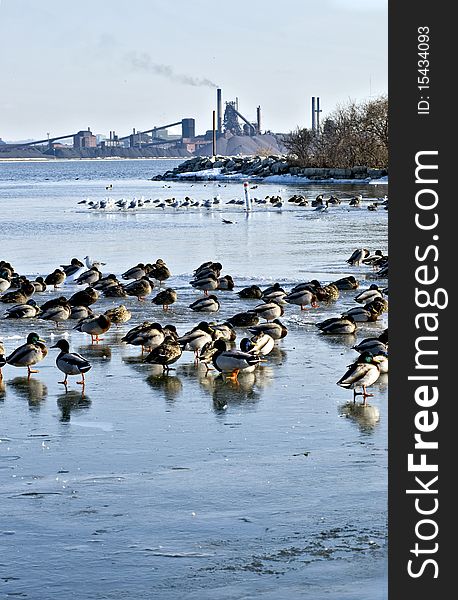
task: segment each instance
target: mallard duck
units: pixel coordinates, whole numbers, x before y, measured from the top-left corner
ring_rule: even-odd
[[[205,295],[208,295],[208,292],[216,290],[218,286],[218,280],[216,275],[213,272],[202,278],[196,279],[190,282],[191,286],[204,292]]]
[[[314,208],[315,212],[327,212],[329,208],[329,205],[328,200],[325,200],[323,204],[317,205],[315,209]]]
[[[239,297],[245,299],[261,299],[262,297],[262,290],[257,286],[256,285],[252,285],[252,286],[244,288],[240,291],[238,293]]]
[[[151,294],[154,287],[154,284],[150,281],[148,277],[144,277],[140,279],[135,281],[127,285],[126,285],[124,289],[127,295],[136,297],[140,301],[144,301],[146,297]]]
[[[375,364],[373,355],[369,352],[365,351],[358,357],[357,361],[350,365],[349,366],[347,371],[336,384],[348,389],[353,389],[353,399],[355,400],[357,395],[362,395],[364,399],[364,403],[366,402],[366,398],[373,395],[367,393],[366,388],[376,382],[380,375],[380,370],[378,364]],[[356,389],[356,388],[362,388],[363,392],[356,393]]]
[[[363,340],[357,345],[352,348],[360,353],[366,351],[368,351],[375,355],[380,351],[383,352],[388,352],[388,329],[385,329],[383,333],[380,336],[367,338]]]
[[[128,297],[128,295],[122,284],[114,284],[116,285],[111,285],[105,288],[102,292],[105,297],[109,297],[126,298]]]
[[[375,252],[362,260],[363,264],[370,265],[374,267],[378,266],[379,265],[384,261],[386,257],[383,254],[381,250],[376,250]]]
[[[81,261],[76,258],[72,258],[70,264],[68,265],[60,265],[60,266],[68,278],[76,274],[80,269],[84,267],[84,265]]]
[[[17,319],[30,318],[34,318],[39,314],[41,309],[33,299],[30,299],[27,303],[23,304],[16,305],[6,310],[5,318],[9,318]]]
[[[315,292],[317,296],[318,300],[323,301],[329,302],[336,301],[340,296],[339,290],[336,285],[332,284],[328,284],[324,286],[319,288]]]
[[[266,293],[263,294],[262,299],[266,303],[275,302],[279,304],[284,304],[285,302],[285,297],[287,296],[287,292],[282,288],[277,289],[279,290],[272,291],[266,294]]]
[[[121,275],[122,279],[127,280],[131,279],[136,280],[140,279],[144,277],[148,274],[148,270],[144,268],[146,267],[144,263],[138,263],[137,265],[131,268],[126,271]]]
[[[167,288],[160,292],[152,299],[152,303],[156,305],[162,306],[164,311],[168,310],[169,306],[177,301],[177,292],[171,288]]]
[[[358,288],[359,286],[359,281],[356,280],[354,276],[348,276],[335,281],[334,281],[332,285],[335,285],[338,289],[339,290],[343,291],[348,290],[353,290]]]
[[[0,297],[0,301],[4,303],[21,304],[26,304],[35,292],[35,288],[33,284],[29,281],[25,281],[18,290],[11,291],[6,293]]]
[[[308,290],[302,290],[304,291],[292,292],[285,296],[284,300],[288,303],[298,305],[301,307],[301,310],[307,310],[306,306],[310,305],[313,309],[314,308],[318,307],[317,300],[317,296],[312,292]]]
[[[92,310],[92,309],[87,306],[71,306],[71,314],[69,318],[73,320],[81,320],[93,315],[94,314]]]
[[[58,296],[60,297],[50,299],[46,302],[40,307],[42,312],[43,312],[52,307],[58,306],[61,305],[65,305],[69,304],[67,298],[63,296]]]
[[[161,286],[163,282],[171,277],[171,273],[169,269],[165,263],[162,259],[158,259],[151,267],[149,274],[149,276],[158,281]]]
[[[272,351],[275,345],[275,340],[268,334],[264,332],[261,332],[251,338],[243,338],[240,343],[240,349],[245,352],[266,356]]]
[[[171,364],[175,363],[182,355],[182,349],[180,344],[173,336],[166,332],[165,338],[162,344],[147,355],[143,361],[152,364],[157,364],[162,365],[164,372],[168,372]]]
[[[315,324],[323,333],[328,334],[339,334],[353,334],[357,328],[355,320],[352,316],[343,316],[339,318],[329,318],[322,322]]]
[[[218,278],[217,283],[218,283],[217,288],[217,289],[222,290],[226,290],[230,291],[233,290],[235,284],[234,283],[233,278],[229,275],[225,275],[224,277]]]
[[[190,331],[178,338],[178,341],[184,351],[190,351],[194,352],[196,362],[198,359],[199,351],[208,343],[213,341],[215,337],[215,333],[211,326],[205,321],[203,321]]]
[[[64,271],[60,269],[56,269],[50,274],[49,274],[45,277],[45,281],[46,285],[52,285],[55,289],[62,284],[65,280],[66,279],[66,275]]]
[[[32,286],[33,284],[36,292],[41,293],[45,291],[46,291],[47,287],[43,277],[39,276],[32,282]]]
[[[280,283],[277,282],[272,285],[266,288],[262,291],[262,296],[263,298],[275,292],[280,291],[284,291],[280,284]]]
[[[222,264],[218,262],[209,261],[209,262],[204,263],[197,268],[194,272],[195,279],[208,275],[211,271],[217,278],[220,276],[222,269]]]
[[[87,360],[79,354],[75,353],[70,353],[70,347],[68,341],[64,339],[60,339],[52,348],[58,348],[60,352],[56,359],[56,365],[60,371],[65,374],[65,380],[58,383],[67,385],[67,380],[69,375],[81,375],[83,380],[75,382],[85,387],[85,379],[84,374],[89,371],[92,367],[88,360]]]
[[[86,333],[91,335],[91,343],[97,342],[101,341],[100,335],[107,332],[111,326],[111,320],[105,315],[101,314],[97,315],[83,319],[74,327],[75,330]]]
[[[372,284],[368,289],[364,290],[357,295],[354,300],[359,303],[366,303],[371,301],[378,297],[382,298],[383,295],[377,284]]]
[[[109,309],[104,313],[110,320],[110,321],[116,325],[119,325],[128,322],[132,318],[132,314],[124,305],[120,305],[120,306]]]
[[[142,352],[143,353],[146,348],[150,351],[160,346],[163,342],[165,337],[164,328],[158,323],[154,323],[146,321],[141,324],[128,331],[121,341],[127,344],[135,346],[141,346]]]
[[[363,260],[363,259],[367,258],[370,254],[369,250],[364,248],[360,248],[353,251],[352,255],[345,261],[349,264],[353,266],[359,266]]]
[[[263,318],[267,321],[270,321],[280,317],[284,314],[284,310],[282,306],[274,302],[266,303],[257,306],[252,309],[258,316]]]
[[[14,350],[6,359],[6,363],[12,366],[19,367],[27,367],[29,378],[32,373],[37,373],[37,370],[32,370],[30,367],[36,364],[45,358],[48,352],[44,340],[40,339],[39,335],[35,332],[31,332],[27,337],[27,342]]]
[[[255,335],[262,333],[266,333],[275,340],[283,339],[288,333],[287,327],[278,319],[275,319],[274,321],[261,324],[250,327],[248,329],[249,332]]]
[[[102,274],[97,267],[93,267],[86,271],[81,274],[75,280],[76,285],[87,285],[91,286],[100,280],[102,276]]]
[[[104,277],[103,277],[91,286],[97,290],[102,292],[113,286],[121,285],[117,278],[115,274],[110,274]]]
[[[222,373],[229,376],[229,378],[236,380],[239,372],[251,370],[257,366],[261,362],[261,358],[253,354],[236,350],[227,350],[226,341],[219,339],[214,342],[214,347],[216,351],[212,357],[212,361],[215,368]]]
[[[311,206],[313,207],[322,206],[324,202],[324,195],[322,194],[318,194],[314,200],[312,200]]]
[[[380,315],[388,310],[388,302],[385,298],[381,297],[375,297],[374,299],[365,304],[364,308],[378,313]]]
[[[365,307],[357,307],[350,309],[343,314],[341,318],[351,317],[356,322],[375,322],[379,317],[381,313],[374,309],[369,309]]]
[[[92,287],[88,287],[83,290],[81,290],[72,295],[68,301],[71,306],[88,306],[95,303],[98,299],[100,294]]]
[[[331,204],[335,205],[339,205],[341,204],[341,200],[337,197],[335,195],[331,195],[329,199],[328,198],[328,203]]]
[[[244,312],[238,313],[226,320],[234,327],[247,327],[257,325],[259,322],[259,317],[256,313],[252,311],[247,311],[249,312]]]
[[[198,299],[189,306],[192,310],[199,312],[217,312],[220,308],[220,303],[218,299],[215,295],[211,295],[206,297]]]

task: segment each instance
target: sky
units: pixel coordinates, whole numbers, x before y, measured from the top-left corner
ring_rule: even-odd
[[[338,106],[352,100],[361,101],[387,93],[388,34],[387,29],[387,0],[234,0],[226,3],[195,0],[0,0],[0,138],[7,141],[45,138],[72,133],[89,127],[93,133],[107,135],[111,129],[121,136],[129,134],[133,129],[145,130],[190,117],[195,118],[197,134],[212,128],[212,113],[216,103],[216,85],[222,88],[223,102],[238,98],[240,113],[255,122],[257,105],[261,105],[263,129],[284,132],[311,125],[311,96],[319,96],[324,117]]]

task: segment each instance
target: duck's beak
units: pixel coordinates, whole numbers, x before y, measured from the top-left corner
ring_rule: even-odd
[[[50,347],[51,348],[58,348],[57,344]]]
[[[40,338],[39,337],[38,342],[39,342],[43,344],[46,344],[46,341]]]

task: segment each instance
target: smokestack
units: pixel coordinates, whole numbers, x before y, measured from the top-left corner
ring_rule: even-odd
[[[261,134],[261,108],[259,105],[257,108],[257,126],[258,134]]]
[[[320,105],[320,99],[321,98],[317,97],[316,116],[317,114],[316,121],[316,125],[317,131],[319,134],[320,130],[320,112],[321,114]]]
[[[218,135],[222,135],[222,92],[220,88],[218,88],[217,91],[217,129]]]
[[[315,131],[316,129],[316,121],[315,102],[315,97],[312,97],[312,131]]]
[[[213,156],[216,156],[216,112],[217,111],[213,110],[212,115],[212,152]]]

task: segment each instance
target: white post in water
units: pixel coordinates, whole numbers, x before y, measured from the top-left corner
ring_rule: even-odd
[[[243,186],[244,186],[245,206],[245,210],[247,211],[251,211],[251,201],[249,191],[249,186],[248,182],[244,182]]]

